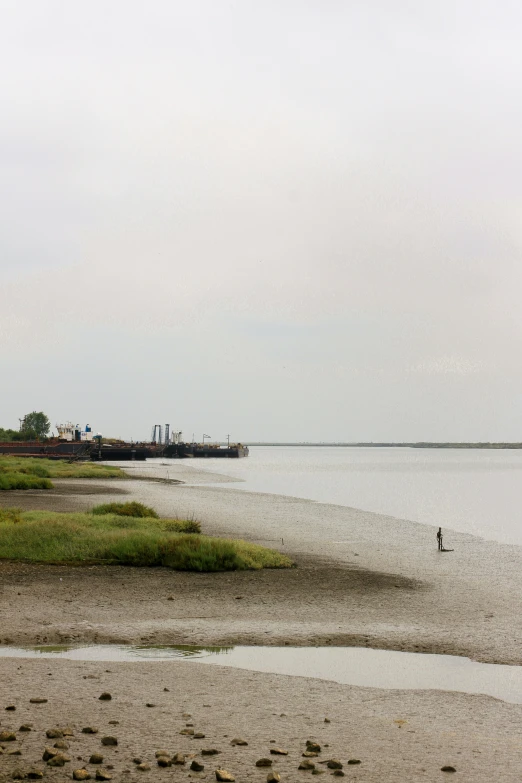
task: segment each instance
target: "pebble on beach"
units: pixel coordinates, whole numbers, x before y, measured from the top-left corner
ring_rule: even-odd
[[[225,783],[234,783],[235,777],[229,772],[225,770],[221,769],[215,770],[216,780]]]
[[[91,777],[90,773],[85,769],[83,768],[81,769],[77,769],[73,771],[73,779],[79,781],[89,780]]]
[[[104,736],[101,741],[102,745],[107,746],[117,746],[118,744],[118,739],[112,736]]]

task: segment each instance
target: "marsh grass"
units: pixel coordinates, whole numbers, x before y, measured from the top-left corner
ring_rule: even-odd
[[[51,489],[53,486],[51,478],[124,478],[125,474],[120,468],[89,463],[71,463],[61,460],[50,460],[46,459],[18,457],[10,455],[1,455],[0,460],[0,490]]]
[[[50,563],[98,563],[143,566],[163,566],[178,570],[197,571],[217,571],[288,567],[293,564],[287,557],[275,551],[243,541],[215,538],[183,532],[184,520],[159,519],[152,517],[132,517],[110,514],[75,513],[71,514],[42,511],[19,512],[14,508],[0,514],[0,559]],[[187,524],[195,524],[189,519]]]
[[[139,518],[150,517],[159,518],[159,516],[155,510],[140,503],[133,500],[132,502],[120,503],[115,502],[96,506],[92,509],[92,513],[97,515],[114,514]]]

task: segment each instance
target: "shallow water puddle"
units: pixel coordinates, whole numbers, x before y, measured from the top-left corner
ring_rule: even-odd
[[[249,646],[223,647],[95,645],[82,647],[54,646],[23,648],[0,646],[0,657],[35,658],[55,658],[90,661],[116,661],[121,662],[182,660],[276,674],[317,678],[344,684],[389,689],[429,689],[489,695],[508,702],[522,703],[522,667],[479,663],[463,657],[412,653],[349,647],[270,647]]]

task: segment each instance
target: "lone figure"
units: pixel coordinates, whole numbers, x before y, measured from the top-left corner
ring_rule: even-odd
[[[442,529],[440,526],[436,535],[438,542],[438,550],[441,551],[443,550],[443,538]]]

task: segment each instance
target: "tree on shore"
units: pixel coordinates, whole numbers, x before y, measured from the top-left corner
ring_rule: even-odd
[[[8,429],[10,428],[5,429],[0,427],[0,441],[4,442],[8,442],[18,440],[20,440],[21,433],[19,431],[12,429]]]
[[[46,414],[42,411],[38,412],[34,411],[25,415],[22,424],[21,433],[24,439],[46,438],[50,430],[50,421]]]

